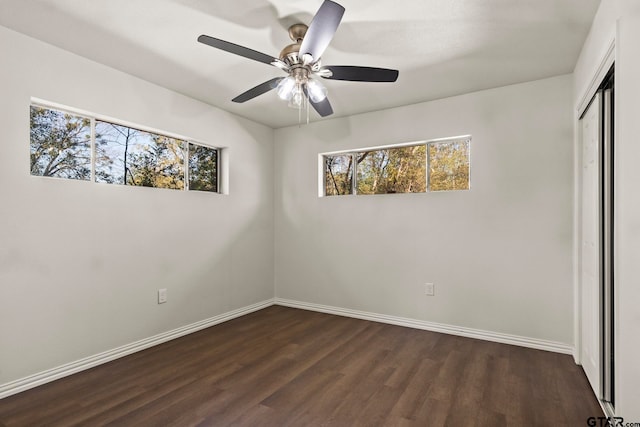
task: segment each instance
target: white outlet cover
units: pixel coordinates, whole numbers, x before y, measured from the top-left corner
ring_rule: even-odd
[[[432,283],[425,283],[425,294],[430,296],[434,296],[435,292],[435,285]]]
[[[167,290],[165,289],[159,289],[158,292],[158,304],[166,303],[167,301]]]

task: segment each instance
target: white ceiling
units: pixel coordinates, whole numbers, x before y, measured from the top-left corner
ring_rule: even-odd
[[[324,65],[357,65],[399,69],[400,74],[397,83],[367,83],[324,80],[336,117],[420,102],[572,72],[600,0],[337,0],[346,10],[341,24],[322,60]],[[323,0],[0,0],[0,25],[4,26],[194,98],[275,128],[298,123],[298,113],[279,100],[273,91],[242,104],[232,103],[231,99],[253,86],[284,74],[276,68],[222,51],[196,42],[198,35],[205,34],[276,56],[290,41],[286,29],[294,22],[309,23]],[[323,120],[312,111],[311,120]]]

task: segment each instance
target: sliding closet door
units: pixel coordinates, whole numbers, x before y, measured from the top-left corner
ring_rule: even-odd
[[[601,273],[602,329],[601,337],[602,349],[602,399],[613,407],[615,402],[614,395],[614,355],[615,351],[614,340],[614,252],[614,223],[613,219],[614,195],[614,87],[613,75],[603,86],[603,114],[601,123],[603,127],[601,152],[601,188],[602,204],[601,211],[602,215],[601,242],[602,269]]]
[[[600,283],[601,269],[600,236],[601,200],[599,151],[601,144],[602,127],[601,123],[602,111],[602,94],[599,90],[581,120],[582,156],[582,184],[581,193],[582,197],[581,212],[581,269],[580,273],[581,293],[581,362],[584,370],[598,398],[602,398],[601,387],[601,345],[600,341],[601,317],[601,306]]]

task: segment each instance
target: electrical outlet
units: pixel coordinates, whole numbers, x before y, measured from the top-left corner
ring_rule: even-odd
[[[434,296],[435,295],[434,290],[435,287],[433,283],[425,283],[425,295],[432,296]]]
[[[167,301],[167,289],[159,289],[158,292],[158,304],[166,303]]]

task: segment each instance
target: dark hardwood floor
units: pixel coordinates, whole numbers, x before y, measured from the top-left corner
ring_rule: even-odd
[[[587,426],[587,417],[603,415],[583,373],[570,356],[360,320],[276,306],[256,312],[31,390],[0,400],[0,426],[101,426],[493,426]]]

